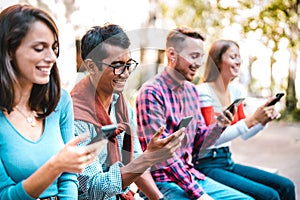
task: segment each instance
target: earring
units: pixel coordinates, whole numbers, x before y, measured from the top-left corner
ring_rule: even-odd
[[[94,69],[90,69],[89,72],[91,75],[95,75],[95,73]]]

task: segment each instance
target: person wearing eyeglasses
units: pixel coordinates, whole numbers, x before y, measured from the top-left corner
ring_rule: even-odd
[[[163,199],[163,195],[156,186],[151,175],[147,170],[154,164],[167,159],[175,155],[175,150],[179,147],[184,136],[184,129],[181,129],[171,136],[160,140],[160,137],[164,128],[160,127],[151,139],[151,143],[146,151],[143,153],[138,139],[136,135],[136,119],[134,111],[124,97],[123,92],[126,82],[129,76],[136,68],[138,64],[131,56],[129,51],[130,41],[127,35],[119,25],[111,24],[106,24],[103,26],[96,26],[87,31],[81,41],[81,54],[84,64],[89,74],[75,85],[71,92],[73,102],[75,121],[75,133],[79,135],[86,132],[90,134],[90,138],[86,141],[81,143],[83,146],[98,134],[101,134],[101,127],[112,124],[117,125],[117,129],[108,139],[107,147],[99,156],[97,160],[86,168],[78,177],[79,183],[79,199],[134,199],[134,195],[129,186],[134,182],[138,187],[150,199]]]

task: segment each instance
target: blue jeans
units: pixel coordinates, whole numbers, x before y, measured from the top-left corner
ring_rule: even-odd
[[[295,200],[295,187],[292,181],[284,177],[255,168],[234,163],[231,158],[231,154],[228,147],[224,147],[222,148],[214,149],[200,159],[194,160],[195,168],[215,180],[223,184],[249,195],[258,200]]]
[[[205,180],[196,180],[206,193],[212,197],[212,198],[217,200],[221,199],[228,200],[252,200],[254,199],[238,191],[227,186],[221,184],[215,181],[208,177],[207,176]],[[186,200],[190,199],[187,195],[182,188],[179,187],[176,183],[170,182],[156,182],[156,184],[159,189],[164,195],[165,199],[172,200]]]

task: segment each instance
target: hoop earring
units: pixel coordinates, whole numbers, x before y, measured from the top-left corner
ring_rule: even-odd
[[[92,69],[90,69],[89,72],[91,75],[95,75],[95,71]]]

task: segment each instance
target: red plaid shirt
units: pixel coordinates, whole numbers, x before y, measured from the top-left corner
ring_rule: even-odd
[[[181,84],[174,80],[165,70],[160,75],[156,76],[153,82],[147,84],[142,87],[136,100],[137,118],[137,122],[138,126],[137,130],[143,150],[145,150],[153,134],[158,130],[160,126],[164,126],[165,130],[162,137],[166,137],[173,133],[176,126],[183,117],[192,115],[193,119],[186,128],[185,132],[186,136],[181,147],[176,152],[176,156],[164,162],[154,165],[151,172],[155,181],[162,182],[175,182],[193,199],[197,199],[205,192],[195,180],[195,178],[200,179],[205,179],[204,175],[194,169],[191,159],[192,153],[196,154],[201,152],[200,149],[205,149],[215,143],[223,130],[214,124],[208,127],[206,126],[201,113],[197,90],[192,83],[185,81]]]

